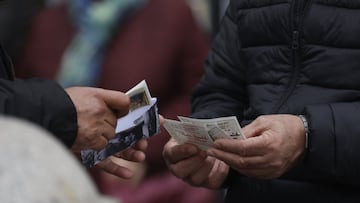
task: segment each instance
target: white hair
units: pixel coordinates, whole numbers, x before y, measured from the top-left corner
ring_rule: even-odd
[[[5,203],[47,203],[51,202],[64,203],[115,203],[116,201],[110,199],[99,195],[98,191],[85,170],[70,152],[50,134],[39,127],[28,122],[13,118],[3,117],[0,116],[0,127],[1,131],[0,140],[0,202]]]

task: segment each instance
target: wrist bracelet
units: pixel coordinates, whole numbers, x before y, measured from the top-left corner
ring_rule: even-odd
[[[305,135],[305,149],[309,148],[308,147],[308,143],[309,127],[308,122],[304,115],[298,115],[299,117],[302,121],[304,125]]]

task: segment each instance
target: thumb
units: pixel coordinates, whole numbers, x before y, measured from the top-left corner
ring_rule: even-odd
[[[126,115],[129,111],[130,104],[130,100],[129,96],[122,92],[118,91],[102,89],[99,89],[98,92],[99,97],[101,97],[101,98],[109,108],[116,112],[117,116],[120,117]]]
[[[163,125],[165,121],[165,118],[161,115],[159,115],[160,123],[160,125]]]
[[[258,136],[267,129],[265,125],[258,119],[253,120],[251,123],[247,125],[242,128],[242,132],[243,132],[246,138],[254,137]]]

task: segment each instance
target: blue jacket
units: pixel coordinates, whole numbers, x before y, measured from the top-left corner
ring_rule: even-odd
[[[30,121],[48,130],[64,144],[68,147],[71,147],[77,135],[77,115],[76,110],[70,98],[58,84],[52,81],[34,78],[35,79],[23,80],[15,79],[15,77],[11,62],[4,50],[0,46],[0,114],[11,116]],[[26,132],[24,132],[24,136],[26,136]]]
[[[360,180],[360,109],[360,0],[232,0],[222,23],[222,27],[215,40],[211,51],[206,62],[206,73],[194,91],[192,99],[193,116],[203,118],[236,115],[243,126],[260,115],[285,113],[306,115],[310,126],[309,149],[297,166],[278,179],[265,181],[245,177],[232,170],[232,177],[228,179],[228,189],[227,202],[262,202],[266,201],[283,202],[321,202],[326,200],[332,202],[360,202],[359,190]]]

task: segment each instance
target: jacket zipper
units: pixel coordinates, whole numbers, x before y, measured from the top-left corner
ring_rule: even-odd
[[[300,36],[301,32],[300,32],[303,16],[304,18],[304,1],[307,1],[305,0],[293,0],[292,9],[293,7],[292,13],[293,11],[291,22],[293,23],[292,32],[292,40],[291,44],[292,54],[292,71],[290,80],[286,88],[286,91],[279,101],[275,107],[274,107],[272,112],[276,113],[280,113],[280,110],[285,103],[289,98],[293,92],[298,82],[301,65],[301,51]]]

